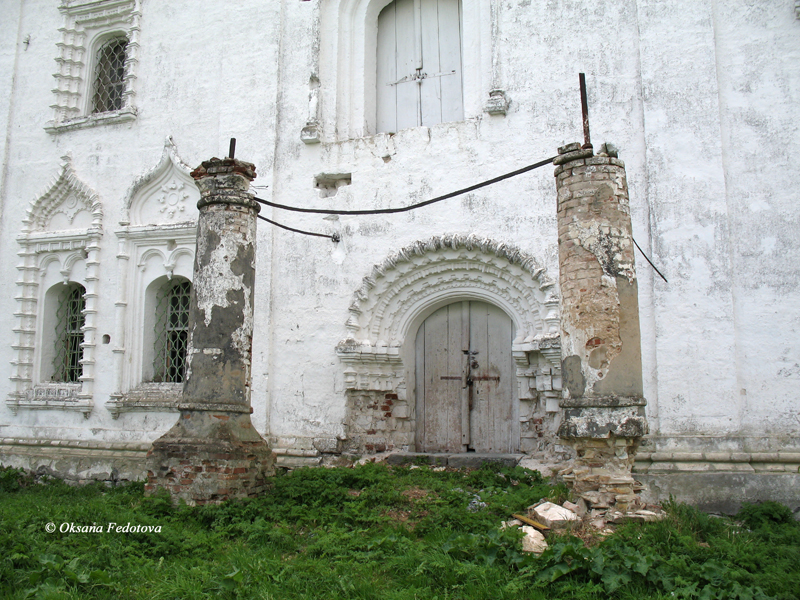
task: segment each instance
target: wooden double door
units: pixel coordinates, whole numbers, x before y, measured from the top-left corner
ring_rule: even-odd
[[[464,301],[444,306],[429,316],[419,328],[416,339],[416,445],[419,452],[467,452],[502,453],[517,452],[519,445],[519,428],[517,402],[513,401],[516,380],[511,348],[514,333],[511,319],[498,307],[484,302]]]

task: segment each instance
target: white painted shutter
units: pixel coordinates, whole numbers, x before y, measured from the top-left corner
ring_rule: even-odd
[[[463,119],[460,0],[395,0],[380,13],[378,21],[377,72],[377,127],[379,132],[394,132],[411,127]]]

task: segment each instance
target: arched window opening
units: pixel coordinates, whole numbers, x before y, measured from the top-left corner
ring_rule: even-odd
[[[92,102],[92,113],[101,113],[121,110],[123,105],[123,96],[125,89],[125,70],[128,41],[125,37],[112,39],[101,46],[96,55],[94,83]]]
[[[182,279],[168,282],[159,289],[156,302],[156,320],[153,373],[153,382],[182,383],[185,377],[189,322],[189,313],[191,290],[191,282]]]
[[[395,0],[382,10],[378,18],[377,63],[377,132],[394,132],[411,127],[463,120],[464,116],[462,84],[461,19],[460,0]]]
[[[82,374],[83,342],[85,319],[84,311],[85,305],[85,288],[79,284],[70,284],[64,292],[59,297],[56,312],[55,342],[52,381],[56,382],[73,383],[79,382]]]

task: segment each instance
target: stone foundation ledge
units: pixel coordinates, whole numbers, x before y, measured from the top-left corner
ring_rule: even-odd
[[[146,477],[145,463],[146,455],[151,443],[131,442],[103,442],[79,440],[50,440],[26,438],[5,438],[0,440],[0,464],[56,477],[70,483],[83,484],[95,481],[103,481],[112,484],[128,481],[141,481]]]
[[[147,452],[151,446],[151,442],[111,442],[80,440],[57,440],[30,438],[1,438],[0,443],[0,453],[30,450],[34,449],[57,448],[61,450],[102,450],[120,452]]]
[[[471,452],[467,453],[423,453],[409,452],[391,454],[386,457],[386,463],[390,465],[411,465],[420,463],[432,466],[447,466],[453,468],[478,468],[487,463],[499,463],[507,467],[515,467],[526,455],[518,454],[495,454]]]
[[[780,502],[793,510],[796,519],[800,519],[800,474],[784,472],[737,472],[683,471],[667,473],[634,473],[635,478],[645,486],[640,497],[649,504],[659,504],[672,498],[677,501],[689,503],[705,511],[732,515],[738,512],[744,502],[754,503],[769,500]]]
[[[637,473],[667,473],[681,471],[760,472],[787,473],[800,473],[800,452],[642,452],[636,453],[633,471]]]
[[[321,437],[308,437],[270,436],[268,440],[276,456],[276,466],[290,469],[322,465],[325,455],[340,455],[343,450],[343,440],[333,436]]]

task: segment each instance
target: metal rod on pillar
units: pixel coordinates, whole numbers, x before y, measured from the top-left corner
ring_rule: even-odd
[[[236,138],[230,138],[229,151],[228,158],[232,159],[235,158],[236,140]]]
[[[586,87],[585,74],[583,73],[579,73],[580,92],[581,96],[582,113],[584,137],[584,143],[582,147],[584,149],[589,149],[593,148],[590,139],[589,119],[588,112],[588,103]]]

